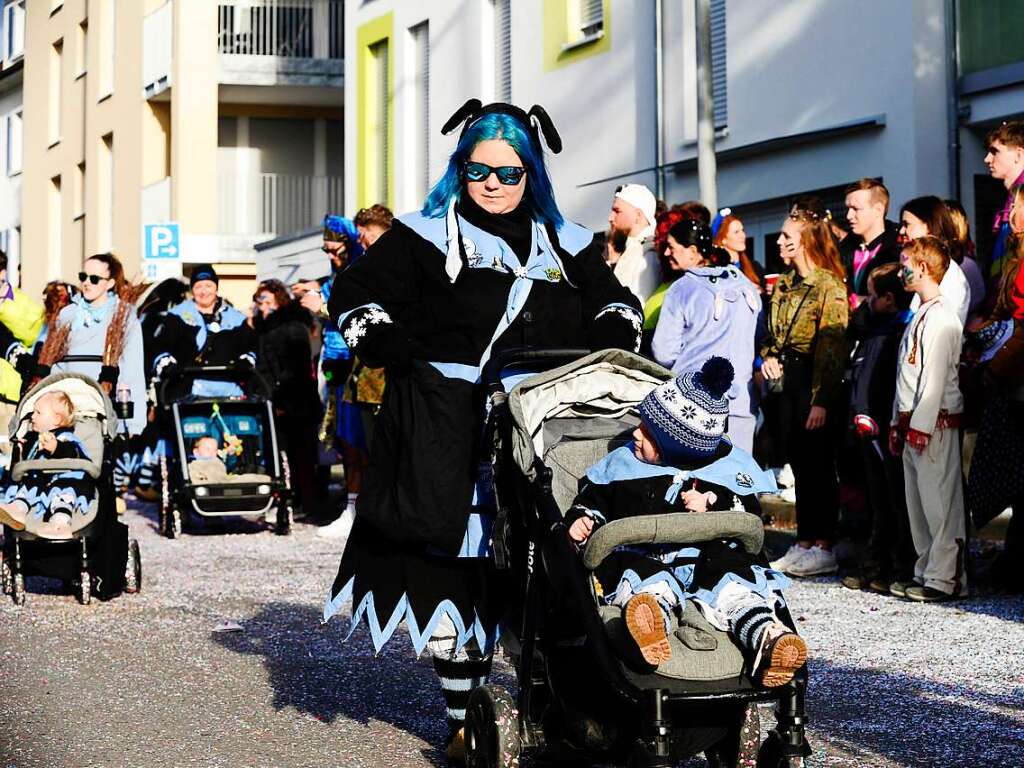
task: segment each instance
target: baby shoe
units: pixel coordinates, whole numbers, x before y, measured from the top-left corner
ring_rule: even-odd
[[[765,688],[774,688],[788,683],[807,660],[807,648],[803,639],[783,624],[776,622],[765,629],[762,635],[761,645],[755,660],[755,677]]]
[[[667,633],[665,615],[656,598],[652,594],[642,593],[633,596],[624,606],[624,618],[627,628],[637,645],[645,661],[653,667],[670,660],[672,652]]]

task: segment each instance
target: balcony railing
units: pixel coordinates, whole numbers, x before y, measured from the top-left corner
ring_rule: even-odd
[[[344,178],[339,176],[290,175],[265,173],[248,176],[233,174],[221,177],[219,185],[219,214],[221,234],[274,237],[304,229],[319,224],[326,212],[343,210]]]
[[[230,55],[265,56],[292,58],[339,59],[343,58],[343,31],[344,9],[343,0],[221,0],[218,4],[219,53]]]

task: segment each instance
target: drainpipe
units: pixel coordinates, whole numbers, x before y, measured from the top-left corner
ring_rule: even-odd
[[[664,136],[663,55],[663,0],[656,0],[655,5],[654,34],[655,66],[654,89],[655,113],[655,164],[656,186],[655,197],[660,200],[665,200]]]
[[[961,180],[960,175],[961,167],[961,148],[959,133],[960,102],[958,88],[959,49],[958,45],[957,0],[945,0],[945,22],[947,57],[947,127],[949,187],[951,198],[959,200],[961,196]]]

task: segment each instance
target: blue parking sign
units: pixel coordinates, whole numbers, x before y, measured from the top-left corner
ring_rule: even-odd
[[[160,223],[158,224],[144,224],[143,235],[142,271],[144,279],[150,281],[157,281],[170,277],[180,276],[182,255],[180,245],[180,229],[178,223]]]
[[[179,236],[179,225],[175,223],[167,223],[163,224],[145,224],[144,231],[145,250],[144,255],[144,260],[180,259]]]

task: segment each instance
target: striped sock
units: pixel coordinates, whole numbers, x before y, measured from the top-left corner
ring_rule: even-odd
[[[774,622],[774,613],[767,606],[758,606],[746,610],[733,621],[733,632],[740,645],[754,653],[759,649],[763,631]]]
[[[439,678],[445,703],[448,726],[452,733],[463,727],[470,692],[487,681],[492,666],[492,657],[473,659],[467,657],[463,651],[456,660],[433,657],[434,668]]]

